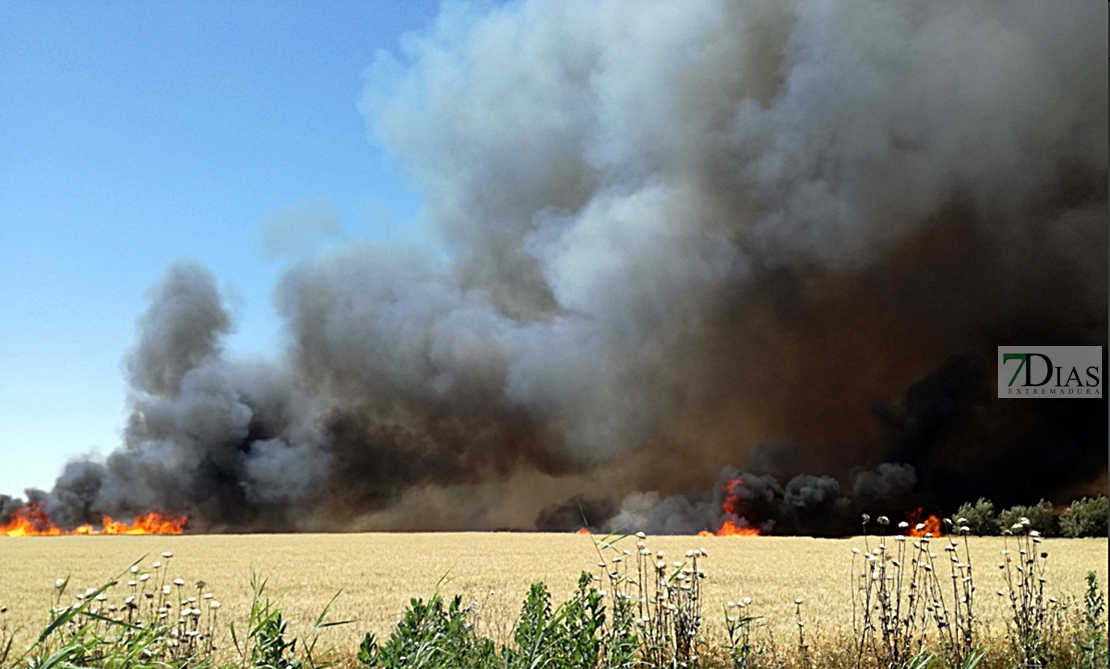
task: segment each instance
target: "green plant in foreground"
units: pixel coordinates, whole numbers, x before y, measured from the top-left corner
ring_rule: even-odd
[[[751,669],[759,658],[754,653],[751,635],[752,624],[760,618],[746,612],[746,608],[750,603],[750,599],[746,601],[726,603],[724,612],[726,629],[728,641],[728,656],[734,669]]]
[[[520,618],[514,634],[515,648],[505,648],[506,667],[533,667],[544,666],[546,646],[552,645],[553,638],[557,633],[556,623],[553,619],[549,592],[545,584],[539,582],[532,585],[522,607]]]
[[[385,669],[415,669],[439,667],[450,669],[482,669],[497,666],[497,657],[493,642],[476,636],[468,619],[469,611],[461,605],[461,596],[455,596],[445,608],[441,595],[437,592],[426,602],[421,599],[412,599],[394,632],[384,646],[379,647],[373,634],[367,634],[360,647],[358,659],[361,666]]]
[[[311,642],[303,646],[303,658],[297,656],[298,637],[288,638],[287,622],[282,615],[279,603],[264,596],[267,581],[252,573],[251,582],[253,597],[249,616],[247,636],[241,639],[233,622],[230,626],[230,632],[234,646],[244,666],[254,669],[315,669],[329,666],[334,663],[315,654],[318,638],[318,632],[324,628],[346,624],[351,621],[326,622],[327,613],[339,594],[338,592],[325,607],[313,626]]]
[[[505,648],[505,666],[510,669],[537,669],[543,667],[566,669],[597,666],[601,655],[601,641],[599,633],[604,628],[605,616],[600,593],[589,586],[592,581],[590,574],[584,572],[580,577],[577,590],[567,602],[552,613],[549,594],[544,583],[533,584],[522,608],[521,617],[514,636],[516,648]]]
[[[1085,637],[1079,643],[1082,653],[1083,669],[1107,668],[1108,663],[1107,623],[1105,619],[1106,609],[1105,597],[1099,587],[1097,575],[1092,571],[1087,573],[1086,580],[1087,588],[1084,599],[1084,621],[1086,626]]]
[[[596,589],[589,587],[592,580],[590,574],[583,572],[580,576],[576,592],[562,607],[562,653],[565,668],[597,666],[602,644],[598,633],[604,628],[605,614],[600,594]]]
[[[25,667],[32,669],[69,669],[77,667],[101,667],[107,669],[169,669],[188,667],[204,668],[211,664],[211,645],[201,642],[194,621],[166,623],[159,619],[144,620],[135,616],[134,600],[128,601],[123,608],[113,606],[103,607],[108,598],[105,593],[129,573],[138,573],[137,563],[100,587],[78,595],[74,604],[62,605],[70,579],[59,579],[49,621],[44,629],[27,649],[8,664],[11,648],[10,640],[0,656],[0,666]]]
[[[637,659],[639,648],[639,639],[635,629],[635,612],[631,598],[616,596],[614,604],[612,625],[607,634],[605,643],[606,669],[625,669],[637,666]]]

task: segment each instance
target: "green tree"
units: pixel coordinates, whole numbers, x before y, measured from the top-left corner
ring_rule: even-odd
[[[1051,503],[1043,499],[1037,505],[1029,506],[1015,506],[1000,513],[999,518],[1001,529],[1005,530],[1020,522],[1021,518],[1027,518],[1029,522],[1029,529],[1036,530],[1044,536],[1051,536],[1054,532],[1054,522]]]
[[[960,506],[955,515],[955,519],[964,521],[962,523],[969,528],[971,534],[979,536],[987,536],[998,535],[1000,531],[999,521],[996,515],[993,503],[981,497],[977,502],[964,504]]]
[[[1074,501],[1061,515],[1059,521],[1061,532],[1065,537],[1106,537],[1108,533],[1108,516],[1110,516],[1110,509],[1106,495],[1092,498],[1084,498]]]

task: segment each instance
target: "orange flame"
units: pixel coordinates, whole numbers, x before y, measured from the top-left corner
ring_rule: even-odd
[[[944,535],[942,528],[942,520],[932,513],[922,521],[923,509],[918,508],[906,515],[909,526],[906,531],[906,536],[913,537],[923,537],[928,533],[935,537]],[[918,526],[923,526],[919,529],[918,530]]]
[[[65,533],[50,521],[40,504],[33,504],[24,506],[16,510],[7,523],[0,525],[0,535],[15,536],[57,536]]]
[[[586,527],[582,527],[576,531],[575,534],[580,535],[589,535],[591,534],[590,530]]]
[[[759,529],[751,527],[745,527],[738,525],[733,520],[725,520],[715,534],[717,536],[739,536],[748,537],[759,536]]]
[[[739,493],[735,490],[744,484],[738,478],[725,483],[725,497],[722,504],[722,509],[725,514],[732,515],[737,515],[739,499]]]
[[[72,535],[168,534],[181,535],[188,520],[186,516],[175,517],[157,512],[152,512],[135,517],[133,522],[117,521],[106,515],[102,517],[100,526],[82,525],[70,531],[62,530],[50,520],[40,502],[23,506],[16,510],[4,524],[0,524],[0,536],[49,536]]]
[[[704,530],[698,533],[698,537],[719,536],[759,536],[759,529],[752,527],[743,526],[731,519],[726,519],[714,533]],[[722,511],[729,516],[738,516],[740,496],[736,489],[744,484],[738,478],[724,483],[725,497],[722,503]]]

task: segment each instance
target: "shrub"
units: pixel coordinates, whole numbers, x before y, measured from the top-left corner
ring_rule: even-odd
[[[632,599],[620,597],[615,600],[613,607],[612,625],[606,636],[605,648],[606,664],[609,669],[629,669],[638,666],[637,659],[640,643],[635,630],[635,615]]]
[[[421,599],[412,599],[390,639],[379,648],[373,634],[367,634],[361,645],[357,659],[363,667],[375,667],[384,669],[482,669],[497,666],[497,658],[493,642],[476,636],[469,622],[469,610],[463,607],[460,596],[455,596],[446,607],[438,591],[426,602]]]
[[[568,667],[587,667],[596,666],[599,658],[601,642],[598,635],[605,623],[605,615],[599,591],[589,586],[592,580],[590,574],[583,572],[580,577],[577,592],[562,606],[563,628],[563,641],[560,655],[564,658],[564,665]]]
[[[1027,518],[1029,522],[1029,529],[1037,530],[1042,536],[1051,536],[1054,532],[1054,526],[1051,503],[1043,499],[1035,506],[1015,506],[999,514],[999,522],[1002,530],[1006,530],[1019,523],[1022,518]]]
[[[1110,509],[1106,495],[1093,498],[1084,498],[1075,501],[1064,511],[1059,520],[1061,532],[1065,537],[1106,537],[1108,532],[1108,515]]]
[[[1095,669],[1106,666],[1110,660],[1106,638],[1105,597],[1099,587],[1097,576],[1092,570],[1086,577],[1087,591],[1084,600],[1084,620],[1086,627],[1086,637],[1080,641],[1084,669]]]
[[[989,536],[999,534],[1001,528],[992,502],[980,497],[974,504],[966,503],[959,507],[953,518],[966,520],[965,524],[969,529],[971,534],[979,536]]]
[[[241,639],[233,622],[229,627],[232,641],[243,665],[256,669],[314,669],[331,665],[325,660],[327,653],[320,657],[315,654],[319,631],[323,628],[346,624],[346,622],[325,622],[329,610],[338,596],[338,592],[323,610],[312,629],[313,636],[303,644],[301,652],[296,651],[300,639],[288,634],[287,623],[280,607],[280,601],[274,601],[264,595],[267,581],[252,572],[251,585],[253,596],[245,635]],[[199,667],[210,661],[214,646],[210,644],[205,658],[199,663],[188,657],[184,667]]]
[[[533,669],[537,667],[568,669],[598,666],[601,644],[599,633],[604,626],[605,616],[600,594],[596,589],[589,587],[592,579],[588,572],[580,576],[577,592],[564,605],[552,612],[549,593],[542,582],[533,585],[523,605],[519,623],[514,636],[516,648],[505,648],[505,665],[510,669]]]

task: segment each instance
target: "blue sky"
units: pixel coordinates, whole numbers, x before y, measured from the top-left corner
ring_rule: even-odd
[[[439,2],[190,2],[173,3],[11,2],[0,4],[0,463],[0,493],[17,494],[26,486],[49,487],[67,458],[92,451],[106,454],[118,445],[126,414],[126,388],[122,360],[134,340],[136,319],[146,306],[145,293],[174,259],[194,259],[213,269],[229,299],[238,328],[227,344],[235,356],[270,355],[280,348],[281,330],[269,296],[285,265],[266,256],[260,240],[263,222],[282,209],[308,198],[332,202],[342,215],[346,236],[386,242],[426,242],[429,234],[415,223],[420,205],[387,157],[368,139],[366,119],[356,110],[366,71],[379,49],[397,53],[401,35],[432,23]]]

